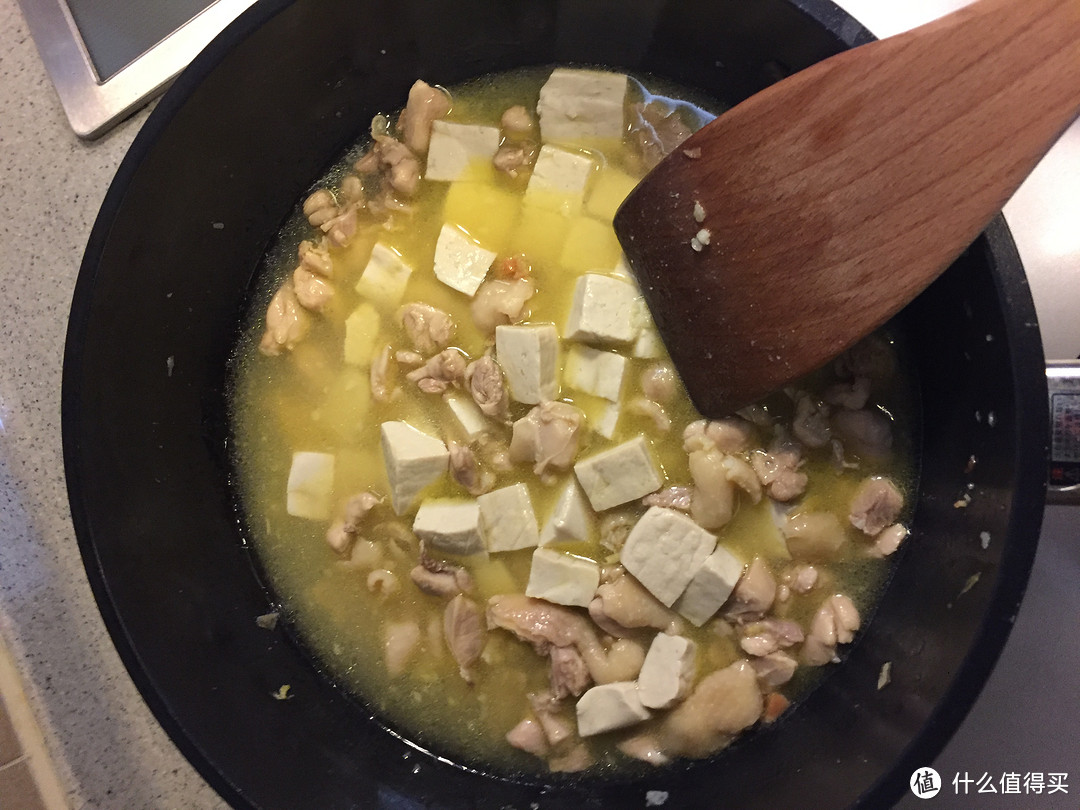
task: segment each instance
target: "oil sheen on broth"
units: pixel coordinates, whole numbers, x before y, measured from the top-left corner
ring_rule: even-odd
[[[352,689],[393,725],[425,746],[497,770],[568,771],[660,766],[676,758],[710,756],[748,728],[774,720],[840,655],[870,611],[888,567],[884,559],[904,539],[905,495],[912,488],[911,405],[895,342],[882,332],[803,383],[720,422],[703,422],[688,402],[624,264],[610,224],[614,211],[637,178],[712,115],[690,94],[600,71],[548,68],[491,77],[446,91],[416,82],[401,116],[376,116],[371,131],[305,198],[274,247],[235,364],[232,409],[239,486],[248,532],[279,602],[330,677]],[[707,230],[708,211],[694,214]]]

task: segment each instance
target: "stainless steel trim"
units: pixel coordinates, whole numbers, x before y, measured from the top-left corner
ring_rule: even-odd
[[[1047,364],[1047,377],[1050,400],[1051,437],[1050,446],[1051,464],[1047,501],[1051,504],[1067,504],[1080,505],[1080,361],[1052,361]]]
[[[106,81],[100,81],[70,12],[63,0],[18,0],[41,58],[53,82],[73,130],[82,138],[96,138],[161,91],[226,25],[252,4],[255,0],[218,0],[137,58]]]

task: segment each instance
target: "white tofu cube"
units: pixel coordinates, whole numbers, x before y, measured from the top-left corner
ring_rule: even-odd
[[[413,269],[403,262],[399,254],[381,243],[375,243],[368,262],[355,287],[356,292],[383,310],[394,309],[402,302]]]
[[[668,607],[672,606],[715,548],[716,538],[683,513],[663,507],[650,507],[633,528],[627,538],[620,555],[623,566],[647,589]]]
[[[658,633],[650,646],[637,679],[639,698],[644,706],[651,709],[668,709],[688,694],[693,682],[696,660],[696,643],[682,636]]]
[[[331,515],[335,461],[335,455],[316,452],[294,452],[287,482],[287,492],[286,499],[287,513],[293,516],[313,520],[328,520]]]
[[[391,503],[396,514],[402,515],[412,507],[422,490],[442,477],[448,469],[449,452],[442,441],[423,432],[402,421],[388,421],[381,424],[381,443],[384,462],[391,490]]]
[[[585,498],[584,494],[575,479],[571,478],[566,483],[548,519],[540,533],[539,544],[543,546],[556,542],[573,541],[586,541],[591,537],[595,517]]]
[[[578,736],[585,737],[627,727],[647,720],[652,715],[640,701],[636,681],[627,681],[598,685],[591,688],[583,694],[576,705]]]
[[[627,75],[593,70],[556,68],[541,89],[537,107],[543,141],[571,141],[599,138],[622,138],[625,130],[625,98],[627,90]]]
[[[599,584],[600,574],[599,565],[593,560],[545,548],[539,548],[533,553],[529,579],[526,590],[526,596],[543,599],[560,605],[587,607],[592,600]]]
[[[637,338],[633,345],[632,354],[635,358],[646,359],[657,359],[664,355],[664,346],[659,334],[654,327],[646,326],[641,329]]]
[[[727,600],[742,574],[743,562],[722,546],[717,546],[687,585],[685,590],[672,607],[698,628],[711,618]]]
[[[345,363],[365,368],[370,367],[381,328],[381,318],[375,307],[370,302],[363,302],[345,319],[344,356]]]
[[[589,346],[575,345],[569,349],[563,371],[563,384],[582,392],[595,395],[614,403],[618,403],[628,361],[625,357],[615,352],[597,349]]]
[[[434,273],[439,280],[450,287],[472,297],[487,275],[490,267],[496,256],[495,252],[481,247],[472,241],[460,229],[444,223],[437,241],[434,257]]]
[[[559,351],[558,334],[554,324],[526,324],[522,325],[501,325],[496,327],[496,358],[505,375],[511,396],[517,401],[527,404],[538,404],[542,401],[554,399],[559,391],[558,374]]]
[[[443,398],[460,426],[462,434],[467,441],[471,442],[490,428],[491,424],[488,419],[471,397],[460,393],[449,392]]]
[[[653,460],[646,441],[641,435],[613,447],[577,462],[574,467],[575,473],[593,509],[598,512],[642,497],[658,489],[664,481]]]
[[[640,320],[638,316],[638,295],[634,286],[617,277],[590,273],[586,273],[579,278],[576,284],[573,299],[565,333],[566,338],[592,344],[627,344],[635,341],[640,330]]]
[[[510,551],[537,546],[539,539],[538,526],[527,487],[524,483],[518,483],[481,495],[476,499],[479,504],[482,534],[489,552]]]
[[[577,214],[582,208],[588,183],[596,167],[596,163],[584,153],[562,149],[548,145],[543,145],[538,155],[524,195],[524,203],[556,211],[568,216]]]
[[[432,124],[430,144],[423,179],[437,181],[455,181],[466,177],[471,163],[476,162],[486,163],[490,161],[498,149],[501,137],[498,127],[460,124],[436,119]]]
[[[453,554],[468,555],[483,552],[485,548],[480,529],[479,505],[473,500],[430,499],[422,502],[414,519],[413,532],[417,538],[424,541],[431,546]]]

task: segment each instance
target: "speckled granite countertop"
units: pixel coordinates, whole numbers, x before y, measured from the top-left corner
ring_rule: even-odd
[[[15,0],[0,0],[0,271],[4,290],[0,303],[0,633],[10,646],[73,808],[183,808],[195,810],[225,806],[173,746],[142,701],[111,645],[86,580],[69,517],[63,473],[60,425],[61,366],[68,308],[85,242],[112,175],[147,114],[143,111],[96,143],[81,143],[68,127]],[[935,765],[948,781],[954,772],[1068,772],[1069,794],[1028,798],[1032,808],[1076,807],[1080,786],[1080,640],[1075,621],[1080,612],[1080,514],[1060,508],[1049,510],[1029,594],[1002,661],[968,720]],[[1080,348],[1080,132],[1076,126],[1006,210],[1032,280],[1050,357],[1075,357]],[[841,1],[881,35],[961,4],[958,0],[882,4],[877,0]],[[1064,184],[1071,187],[1071,212],[1063,221],[1059,193]],[[965,806],[1007,805],[974,796]]]

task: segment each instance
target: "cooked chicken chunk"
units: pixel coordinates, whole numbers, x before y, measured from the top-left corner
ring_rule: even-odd
[[[848,540],[843,528],[836,516],[830,512],[803,512],[787,517],[781,527],[787,547],[793,558],[808,561],[825,561],[834,557]]]
[[[484,281],[477,290],[471,305],[471,311],[474,322],[479,329],[486,334],[493,335],[496,327],[519,322],[524,316],[526,304],[535,292],[535,286],[531,278],[520,278],[508,280],[497,278],[492,278]]]
[[[583,412],[572,405],[559,401],[546,401],[532,408],[525,417],[514,422],[510,449],[510,460],[515,463],[532,463],[535,474],[542,476],[553,470],[566,470],[572,465],[577,454],[581,431],[585,421]]]
[[[387,672],[392,678],[397,677],[404,673],[410,661],[416,652],[421,634],[420,628],[417,622],[412,620],[391,621],[384,624],[383,641],[383,654]]]
[[[454,321],[449,314],[430,305],[418,302],[412,302],[402,306],[398,311],[397,316],[414,348],[423,355],[429,356],[447,347],[455,331]]]
[[[450,100],[447,94],[438,88],[433,87],[421,80],[417,80],[410,89],[406,105],[398,121],[398,128],[402,133],[404,144],[416,155],[426,155],[429,147],[433,120],[445,117],[450,111]]]
[[[764,616],[776,598],[777,584],[766,562],[760,557],[755,557],[739,579],[729,599],[722,608],[723,615],[731,619],[742,622],[757,620]]]
[[[763,698],[754,669],[745,661],[739,661],[723,669],[711,672],[702,679],[685,701],[675,708],[662,720],[659,731],[663,749],[666,753],[697,758],[707,756],[728,744],[738,733],[755,724],[760,718],[764,710]]]
[[[266,329],[259,346],[259,351],[266,355],[275,356],[294,348],[307,334],[311,326],[311,317],[301,305],[297,297],[291,281],[286,281],[273,296],[269,305],[266,316]]]
[[[733,515],[735,503],[735,493],[724,466],[724,454],[714,448],[706,450],[695,450],[689,454],[689,469],[694,482],[694,488],[691,499],[691,516],[702,527],[711,530],[718,529],[728,523]]]
[[[678,391],[678,379],[672,367],[666,364],[656,363],[645,369],[639,377],[643,395],[649,399],[662,404],[669,403]]]
[[[495,359],[489,355],[485,355],[467,366],[465,373],[465,384],[474,401],[484,414],[505,422],[509,416],[509,397],[501,369]]]
[[[444,612],[444,634],[447,645],[458,665],[461,676],[468,684],[473,682],[473,667],[479,658],[484,646],[484,631],[480,610],[477,604],[460,593],[451,599]]]
[[[466,358],[458,349],[446,349],[430,358],[424,365],[411,371],[406,374],[406,379],[417,384],[420,390],[426,393],[444,393],[452,384],[456,384],[463,380],[468,362]]]
[[[801,658],[804,663],[813,666],[821,666],[833,660],[836,654],[836,645],[851,642],[860,625],[859,613],[850,599],[842,594],[833,594],[826,599],[815,614],[801,651]]]
[[[611,625],[616,631],[611,635],[624,636],[631,630],[648,627],[667,632],[680,632],[685,624],[680,616],[662,603],[632,576],[624,572],[612,581],[601,585],[597,588],[596,595],[589,607],[589,613],[605,631]]]
[[[750,455],[750,462],[769,496],[776,501],[787,502],[801,496],[805,491],[808,481],[807,475],[798,469],[803,464],[801,452],[796,444],[788,442],[773,444],[768,451],[757,450]]]
[[[903,506],[903,496],[892,480],[886,477],[872,477],[866,479],[860,486],[852,499],[849,518],[852,525],[869,536],[873,537],[895,522]]]
[[[844,449],[864,459],[879,460],[887,459],[891,453],[893,441],[891,423],[888,417],[878,409],[866,409],[855,411],[842,410],[833,414],[831,422],[835,434],[843,443]]]
[[[495,481],[495,476],[490,472],[481,468],[475,453],[470,447],[450,440],[447,444],[450,456],[449,463],[451,475],[469,494],[477,496],[489,491],[493,488]]]
[[[683,438],[684,450],[688,453],[698,450],[716,449],[723,453],[735,454],[747,451],[754,440],[754,429],[750,423],[742,419],[731,418],[713,421],[699,420],[692,422],[684,429]]]
[[[828,405],[809,394],[802,392],[796,396],[796,410],[792,425],[792,430],[796,438],[807,447],[816,448],[824,447],[831,440],[831,429],[829,421],[830,410]]]

